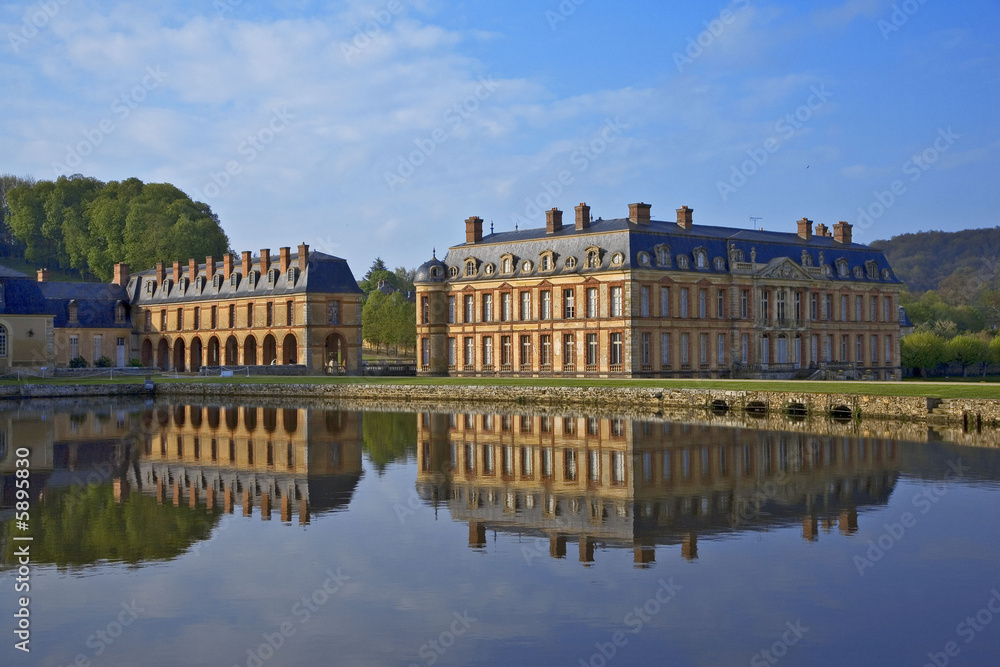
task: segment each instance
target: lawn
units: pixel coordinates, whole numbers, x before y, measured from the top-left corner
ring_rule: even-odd
[[[709,389],[861,394],[881,396],[930,396],[942,398],[975,398],[1000,399],[1000,385],[984,382],[938,382],[916,381],[890,382],[783,381],[759,380],[643,379],[564,379],[554,378],[540,379],[513,378],[341,377],[309,376],[287,377],[235,377],[229,378],[186,376],[175,377],[153,376],[156,383],[185,382],[189,383],[288,384],[364,384],[453,386],[476,385],[523,387],[652,387],[666,389]],[[142,375],[118,378],[40,379],[26,379],[19,383],[71,384],[115,384],[144,382]],[[0,384],[20,384],[15,380],[0,380]]]

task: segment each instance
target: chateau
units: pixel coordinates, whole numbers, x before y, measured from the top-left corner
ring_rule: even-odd
[[[794,234],[693,224],[693,208],[678,208],[676,222],[652,220],[650,204],[630,204],[628,218],[594,220],[586,203],[575,207],[575,225],[564,225],[562,210],[546,211],[546,227],[484,235],[482,218],[467,218],[465,243],[451,247],[443,261],[434,257],[416,271],[418,374],[467,376],[670,377],[810,377],[824,371],[845,371],[849,376],[900,380],[899,282],[882,252],[852,241],[852,225],[841,221],[832,228],[801,218]]]

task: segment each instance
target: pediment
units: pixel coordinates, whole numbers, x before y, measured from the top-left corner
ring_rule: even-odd
[[[811,276],[789,257],[780,257],[772,260],[762,269],[756,274],[762,278],[771,278],[785,280],[812,280]]]

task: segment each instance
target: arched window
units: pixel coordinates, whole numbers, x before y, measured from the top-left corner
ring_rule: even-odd
[[[465,275],[468,277],[475,276],[476,272],[476,261],[471,259],[466,261],[465,266]]]
[[[2,325],[0,325],[0,357],[4,358],[8,356],[8,337],[6,328]]]
[[[68,318],[69,322],[74,323],[78,322],[78,305],[75,300],[71,300],[68,305]]]
[[[655,248],[657,265],[661,267],[669,267],[671,264],[670,248],[666,245],[660,245]]]

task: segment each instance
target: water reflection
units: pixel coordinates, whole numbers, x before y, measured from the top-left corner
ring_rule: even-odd
[[[444,504],[454,519],[469,523],[469,547],[484,548],[486,529],[548,537],[551,557],[566,557],[567,540],[578,542],[580,562],[593,562],[595,545],[633,548],[636,565],[653,563],[655,545],[680,544],[684,558],[697,558],[699,537],[800,522],[803,539],[814,541],[822,531],[857,532],[859,510],[885,504],[894,487],[900,468],[898,442],[889,438],[818,435],[687,424],[641,422],[619,419],[518,415],[424,414],[419,417],[417,493],[430,504]]]

